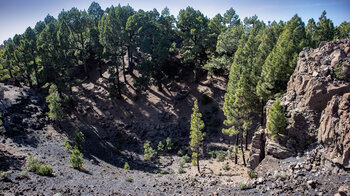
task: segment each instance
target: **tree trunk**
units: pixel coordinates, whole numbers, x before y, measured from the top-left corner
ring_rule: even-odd
[[[236,146],[240,145],[238,144],[239,140],[239,132],[236,136],[236,142],[235,146]],[[236,151],[235,154],[235,164],[238,164],[238,156]]]
[[[117,62],[116,65],[116,74],[117,84],[118,94],[117,98],[119,99],[121,96],[120,82],[119,77],[119,70]]]
[[[199,153],[198,151],[197,158],[197,166],[198,172],[200,175],[200,171],[199,160]]]
[[[240,145],[242,156],[244,166],[246,166],[245,155],[244,156],[243,143],[243,136],[242,134]]]
[[[126,82],[125,69],[125,56],[123,53],[122,60],[122,64],[123,68],[122,66],[123,70],[123,77],[125,84],[127,81]]]
[[[245,149],[247,152],[248,148],[248,130],[246,130],[245,139]]]

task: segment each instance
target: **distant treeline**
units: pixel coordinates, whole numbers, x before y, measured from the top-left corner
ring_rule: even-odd
[[[123,74],[125,80],[125,74],[132,74],[133,69],[138,70],[136,87],[155,85],[161,89],[163,84],[173,79],[180,69],[192,70],[196,81],[201,73],[215,74],[231,72],[228,93],[245,80],[249,81],[249,88],[263,100],[284,90],[287,81],[295,65],[298,52],[304,47],[315,47],[321,42],[349,36],[350,24],[346,21],[336,28],[324,11],[317,23],[311,18],[306,26],[296,14],[289,22],[271,22],[265,23],[254,16],[241,20],[232,7],[223,16],[218,14],[211,19],[207,17],[201,12],[190,7],[180,10],[177,18],[171,15],[168,8],[163,9],[160,14],[156,9],[149,11],[140,10],[136,11],[130,6],[112,6],[103,11],[98,3],[93,2],[87,11],[74,8],[68,11],[63,11],[55,18],[49,15],[42,21],[37,22],[34,28],[28,27],[24,33],[7,40],[1,48],[0,59],[0,80],[7,78],[16,82],[20,82],[32,87],[41,87],[46,84],[51,83],[56,85],[60,95],[70,92],[71,86],[79,81],[76,73],[83,71],[87,79],[92,65],[98,65],[101,74],[102,65],[107,65],[110,74],[109,81],[109,89],[111,96],[120,96],[122,83],[119,79],[119,75]]]

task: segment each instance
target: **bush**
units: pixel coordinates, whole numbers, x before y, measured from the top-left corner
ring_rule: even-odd
[[[183,159],[183,161],[187,163],[191,162],[191,158],[186,154],[182,157]]]
[[[347,80],[346,74],[344,70],[343,71],[344,64],[343,66],[343,62],[339,62],[335,67],[332,72],[333,77],[334,77],[339,80]]]
[[[127,182],[131,182],[129,183],[133,182],[133,178],[129,177],[128,176],[125,180]]]
[[[52,165],[46,164],[48,163],[44,163],[40,165],[36,173],[40,174],[38,175],[47,176],[51,176],[53,172],[53,170],[51,166]]]
[[[83,149],[83,145],[85,141],[85,138],[83,133],[77,128],[76,129],[74,133],[73,139],[74,143],[74,145],[78,147],[80,150]]]
[[[75,146],[72,153],[70,154],[69,159],[69,160],[71,164],[74,169],[82,169],[83,167],[83,155],[79,150],[77,146]]]
[[[45,176],[51,176],[53,172],[52,166],[46,163],[42,163],[42,164],[36,159],[33,157],[31,155],[27,161],[27,167],[28,171],[34,172],[40,175]]]
[[[157,148],[159,153],[160,151],[160,153],[164,151],[164,145],[161,140],[160,142],[159,140],[159,142]]]
[[[178,156],[184,156],[186,153],[184,149],[181,149],[177,152]]]
[[[182,167],[181,166],[178,170],[178,173],[181,174],[186,173]]]
[[[238,188],[241,190],[245,190],[247,187],[245,182],[239,182]]]
[[[230,170],[229,169],[229,166],[226,162],[226,164],[222,166],[222,169],[226,171]]]
[[[173,145],[172,141],[170,137],[167,137],[166,140],[166,148],[169,152],[170,151],[172,150],[174,143]]]
[[[127,171],[131,170],[130,169],[130,167],[128,163],[128,162],[125,162],[124,166],[124,170]]]
[[[39,161],[32,156],[30,156],[27,161],[27,167],[28,171],[35,172],[39,169],[40,165]]]
[[[183,168],[185,164],[185,161],[183,160],[182,159],[179,163],[179,167]]]
[[[279,137],[279,133],[280,134],[284,132],[287,125],[287,121],[285,116],[284,114],[284,110],[283,106],[280,105],[280,101],[278,100],[277,100],[270,109],[268,116],[267,128],[271,135],[271,139],[274,139]]]
[[[213,102],[213,99],[205,93],[202,95],[201,102],[202,103],[200,104],[205,105],[209,104]]]
[[[66,137],[64,141],[62,144],[64,147],[66,151],[70,152],[72,149],[72,147],[68,141],[68,140]]]
[[[156,153],[156,151],[151,147],[150,142],[151,141],[146,140],[146,142],[144,144],[144,160],[149,161],[150,161],[155,157]]]
[[[208,152],[207,152],[210,157],[214,159],[215,157],[219,162],[223,162],[224,161],[226,156],[228,155],[227,151],[223,150],[208,150]]]
[[[254,179],[258,177],[257,172],[254,170],[253,170],[249,172],[249,177],[252,179]]]

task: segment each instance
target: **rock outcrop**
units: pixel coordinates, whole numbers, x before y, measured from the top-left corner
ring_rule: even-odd
[[[325,156],[329,159],[346,167],[350,167],[350,93],[347,93],[342,96],[336,95],[332,99],[328,104],[326,108],[322,113],[320,122],[320,126],[318,134],[318,141],[325,146],[326,151]]]
[[[329,42],[322,42],[319,48],[315,49],[305,49],[300,52],[296,68],[288,83],[287,91],[280,99],[281,103],[285,108],[288,125],[285,133],[286,139],[278,141],[266,140],[265,151],[267,155],[271,155],[277,158],[284,158],[295,155],[298,152],[303,152],[309,144],[313,143],[318,141],[325,146],[326,157],[343,165],[349,168],[350,146],[350,111],[349,107],[350,89],[350,37],[346,39]],[[275,101],[269,101],[266,108],[268,108]],[[339,69],[342,73],[342,78],[338,78]],[[252,151],[257,151],[253,146]]]

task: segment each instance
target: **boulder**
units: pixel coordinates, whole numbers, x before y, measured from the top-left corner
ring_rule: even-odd
[[[276,158],[281,159],[287,158],[295,155],[295,152],[291,149],[288,148],[283,145],[281,140],[277,140],[267,139],[266,143],[265,152],[266,150],[266,155],[270,155]]]
[[[249,156],[247,163],[248,163],[248,168],[252,169],[253,170],[257,167],[260,162],[264,159],[265,155],[265,130],[263,129],[258,130],[260,131],[255,132],[255,133],[252,139],[252,144]]]
[[[347,93],[343,95],[335,95],[332,99],[328,104],[326,108],[322,113],[320,122],[320,126],[318,132],[318,141],[326,147],[325,156],[334,162],[337,162],[345,167],[350,168],[350,93]]]

